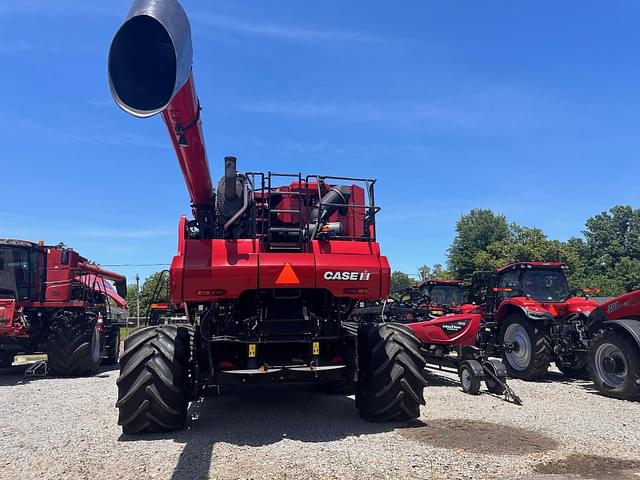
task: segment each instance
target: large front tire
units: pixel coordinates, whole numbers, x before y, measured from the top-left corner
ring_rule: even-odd
[[[500,332],[500,342],[503,347],[503,360],[510,377],[531,381],[541,380],[545,376],[550,364],[553,353],[553,348],[551,340],[541,322],[536,324],[520,314],[512,314],[506,318]]]
[[[630,400],[640,400],[640,348],[634,340],[624,333],[611,330],[604,330],[595,336],[591,344],[588,354],[588,367],[596,387],[604,395],[615,398]]]
[[[356,405],[363,419],[376,422],[419,418],[420,406],[425,404],[423,390],[427,383],[424,374],[425,361],[420,351],[420,342],[408,327],[395,323],[370,324],[361,325],[358,335],[358,383],[356,393]]]
[[[117,381],[119,418],[118,422],[124,434],[134,434],[148,432],[161,432],[180,429],[185,425],[187,414],[189,383],[189,364],[192,332],[189,328],[172,325],[165,325],[157,327],[147,327],[136,331],[125,340],[125,349],[120,359],[120,375]]]
[[[54,375],[63,376],[87,376],[95,373],[100,363],[100,334],[97,328],[95,319],[83,312],[61,312],[56,316],[51,325],[46,349],[48,357],[48,368]]]

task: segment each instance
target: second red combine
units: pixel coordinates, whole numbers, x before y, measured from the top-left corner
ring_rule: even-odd
[[[125,433],[179,429],[185,424],[188,403],[206,387],[231,384],[314,381],[339,391],[353,387],[356,392],[356,405],[364,419],[376,421],[417,418],[425,384],[420,343],[407,326],[391,323],[356,323],[349,318],[357,301],[387,298],[391,269],[376,240],[374,179],[265,172],[237,173],[235,157],[225,157],[225,171],[215,192],[211,181],[200,122],[200,110],[192,74],[192,49],[190,27],[184,9],[174,0],[137,0],[113,41],[109,55],[109,76],[113,98],[122,109],[139,118],[161,113],[169,132],[192,201],[193,219],[181,218],[178,229],[178,250],[170,269],[171,301],[186,306],[188,326],[154,326],[137,331],[126,340],[118,386],[119,423]]]

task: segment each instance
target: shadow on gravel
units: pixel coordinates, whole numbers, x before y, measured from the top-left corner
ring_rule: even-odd
[[[547,475],[565,475],[578,476],[578,478],[590,478],[597,479],[601,478],[614,479],[628,479],[640,477],[640,461],[624,460],[608,457],[596,456],[580,454],[572,454],[565,458],[561,459],[556,459],[536,465],[534,472]]]
[[[0,369],[0,387],[21,385],[40,380],[46,379],[63,378],[50,375],[44,376],[25,376],[25,372],[30,365],[21,365]],[[101,378],[108,377],[107,372],[119,369],[119,365],[115,365],[111,366],[102,366],[94,376]],[[73,378],[71,377],[65,377],[64,378]]]
[[[350,437],[391,431],[399,427],[411,425],[422,425],[420,421],[387,423],[369,423],[359,417],[354,401],[351,397],[323,394],[308,385],[275,385],[271,386],[244,386],[226,391],[220,396],[207,397],[190,405],[191,420],[185,430],[162,434],[134,435],[121,435],[119,441],[152,441],[168,438],[185,445],[173,474],[173,480],[188,478],[208,478],[214,448],[217,443],[228,443],[233,445],[258,447],[273,444],[286,439],[312,443],[328,442]]]
[[[408,439],[435,447],[476,453],[488,455],[524,455],[544,452],[556,449],[559,445],[555,440],[547,436],[521,428],[487,422],[457,419],[441,419],[430,421],[422,426],[398,429],[398,433]]]

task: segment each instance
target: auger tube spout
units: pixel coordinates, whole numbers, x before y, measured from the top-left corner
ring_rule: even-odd
[[[136,117],[145,118],[161,113],[170,135],[191,200],[193,209],[202,236],[209,237],[215,224],[214,203],[215,199],[200,120],[200,108],[192,72],[192,46],[190,25],[185,12],[176,0],[135,0],[125,20],[112,41],[108,59],[109,85],[116,104],[124,111]]]

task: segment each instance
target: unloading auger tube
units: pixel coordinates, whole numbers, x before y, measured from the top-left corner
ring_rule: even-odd
[[[194,214],[201,238],[212,238],[215,230],[215,198],[200,119],[200,105],[197,97],[192,70],[192,51],[191,30],[186,13],[176,0],[135,0],[123,24],[116,33],[111,45],[108,58],[109,86],[116,105],[128,113],[141,119],[161,113],[169,132],[190,197]]]

